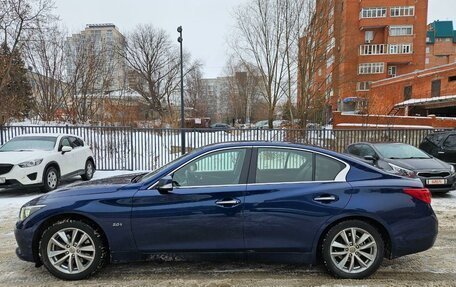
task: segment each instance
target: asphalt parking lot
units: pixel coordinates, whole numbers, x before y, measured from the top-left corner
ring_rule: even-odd
[[[236,262],[225,263],[185,262],[161,260],[153,262],[115,265],[109,265],[95,276],[88,280],[76,282],[65,282],[52,277],[43,267],[35,268],[33,264],[20,261],[15,255],[14,251],[16,247],[13,230],[20,206],[27,201],[40,194],[35,191],[31,191],[25,194],[14,192],[0,192],[0,286],[212,286],[347,286],[456,286],[456,190],[445,196],[434,196],[433,201],[433,206],[439,218],[439,234],[434,248],[422,253],[408,256],[394,260],[385,260],[380,270],[369,279],[360,281],[336,280],[326,274],[323,268],[319,266],[315,267],[277,264],[260,264]],[[75,184],[79,181],[71,181],[64,184]]]

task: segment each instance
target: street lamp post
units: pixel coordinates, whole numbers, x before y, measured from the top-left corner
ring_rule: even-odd
[[[185,119],[184,98],[184,82],[183,61],[183,39],[182,34],[183,30],[181,25],[177,29],[177,31],[180,35],[178,39],[178,41],[180,44],[180,58],[181,80],[181,152],[183,156],[186,152],[186,148],[185,147],[186,145],[185,140],[186,142],[185,135]]]

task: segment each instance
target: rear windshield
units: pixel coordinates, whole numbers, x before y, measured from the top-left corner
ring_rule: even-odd
[[[0,148],[0,152],[24,151],[37,150],[50,151],[54,149],[56,142],[56,137],[40,137],[17,137],[11,140],[4,145]]]

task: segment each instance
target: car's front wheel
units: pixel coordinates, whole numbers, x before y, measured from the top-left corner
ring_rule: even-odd
[[[95,167],[92,161],[91,160],[87,160],[85,167],[85,171],[83,175],[81,175],[81,177],[84,181],[88,181],[92,179],[95,172]]]
[[[49,192],[54,190],[58,187],[60,180],[60,176],[58,171],[55,167],[51,166],[46,169],[43,176],[43,184],[42,189],[41,187],[42,192]]]
[[[350,279],[360,279],[365,278],[373,274],[379,267],[383,261],[384,253],[384,243],[381,235],[377,229],[371,225],[363,221],[357,220],[351,220],[337,224],[329,230],[324,238],[322,245],[322,250],[323,260],[326,267],[331,274],[339,278]]]
[[[61,279],[68,280],[79,280],[84,279],[93,274],[103,267],[106,260],[106,250],[101,237],[100,232],[83,222],[69,219],[57,222],[45,230],[40,241],[40,253],[42,261],[46,268],[55,276]]]

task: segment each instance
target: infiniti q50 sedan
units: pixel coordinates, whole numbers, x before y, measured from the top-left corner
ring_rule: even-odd
[[[218,144],[198,149],[148,174],[137,176],[129,184],[90,185],[57,190],[30,201],[22,207],[15,231],[18,246],[16,253],[21,259],[43,265],[56,277],[69,280],[83,279],[98,271],[105,263],[144,260],[158,254],[190,255],[195,254],[227,258],[237,254],[248,260],[268,260],[300,262],[304,264],[323,263],[331,274],[340,278],[364,278],[376,272],[385,256],[390,259],[426,250],[432,247],[437,236],[438,224],[431,205],[430,191],[424,188],[421,181],[390,174],[352,157],[318,148],[284,143],[243,142]]]

